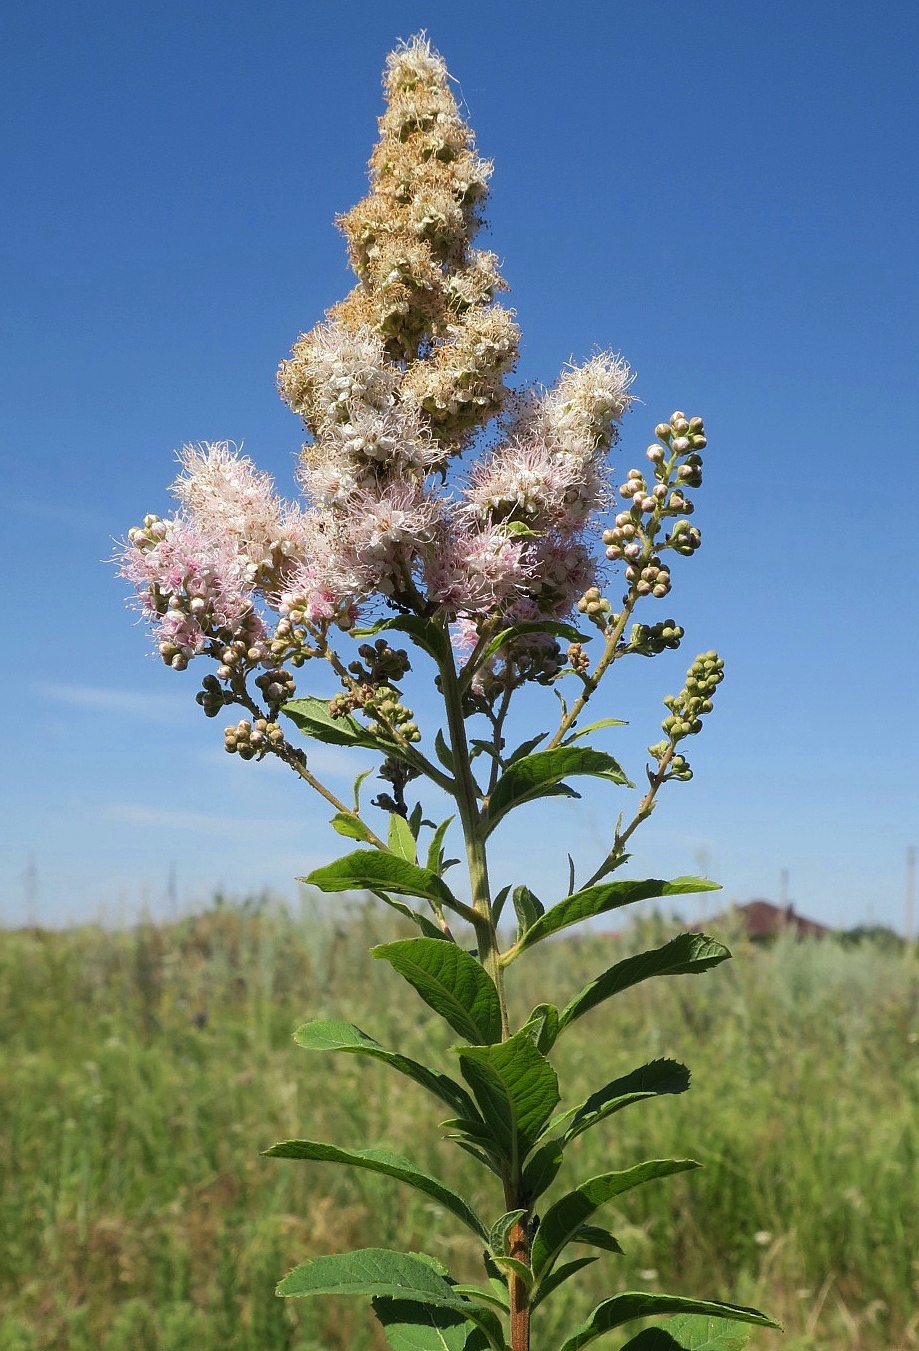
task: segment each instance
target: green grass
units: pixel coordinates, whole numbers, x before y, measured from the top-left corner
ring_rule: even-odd
[[[471,1160],[436,1138],[437,1104],[380,1064],[300,1051],[290,1033],[309,1016],[346,1016],[389,1045],[450,1065],[447,1039],[385,963],[370,961],[365,949],[398,931],[373,909],[340,910],[338,918],[225,908],[167,927],[0,932],[0,1351],[358,1351],[382,1345],[358,1303],[277,1301],[272,1288],[283,1271],[310,1255],[357,1246],[426,1247],[462,1275],[477,1275],[476,1244],[420,1196],[365,1173],[258,1157],[276,1139],[302,1135],[354,1146],[388,1144],[469,1191],[489,1216],[504,1208],[482,1187]],[[787,1336],[759,1332],[751,1346],[792,1351],[905,1351],[919,1340],[919,969],[894,952],[788,941],[767,951],[733,943],[738,960],[702,976],[650,981],[576,1023],[558,1048],[562,1080],[573,1099],[652,1057],[671,1054],[693,1069],[693,1089],[681,1098],[636,1105],[578,1140],[558,1184],[649,1157],[697,1156],[706,1168],[634,1191],[603,1214],[629,1255],[603,1258],[561,1293],[538,1351],[552,1351],[562,1326],[614,1288],[662,1288],[756,1304],[786,1322]],[[657,919],[622,935],[545,944],[512,973],[530,1005],[544,995],[569,994],[617,957],[671,936],[678,926]]]

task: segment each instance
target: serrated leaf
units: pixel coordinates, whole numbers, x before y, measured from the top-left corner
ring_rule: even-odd
[[[701,879],[681,878],[668,881],[662,879],[622,880],[594,885],[568,896],[555,904],[530,929],[519,944],[520,951],[561,930],[583,921],[642,900],[719,889],[718,885]]]
[[[514,1175],[536,1142],[542,1129],[559,1100],[558,1079],[550,1063],[540,1054],[528,1032],[521,1030],[505,1042],[485,1047],[478,1046],[458,1049],[461,1070],[475,1097],[482,1115]]]
[[[503,1347],[504,1341],[500,1321],[491,1309],[470,1302],[457,1293],[423,1256],[376,1248],[368,1248],[349,1253],[317,1257],[295,1268],[278,1284],[277,1293],[283,1297],[312,1297],[318,1295],[359,1295],[408,1301],[431,1307],[452,1309],[484,1329],[493,1348]]]
[[[687,1313],[713,1316],[750,1324],[778,1328],[778,1324],[755,1309],[712,1301],[704,1301],[663,1294],[636,1292],[625,1292],[604,1301],[596,1307],[583,1325],[563,1343],[560,1351],[576,1351],[603,1334],[635,1319],[665,1315],[671,1313]],[[628,1345],[635,1351],[637,1342],[639,1351],[649,1351],[655,1344],[647,1341],[643,1347],[636,1336]],[[662,1351],[667,1343],[659,1343]]]
[[[751,1334],[749,1326],[718,1318],[712,1318],[699,1315],[681,1315],[669,1321],[666,1329],[657,1327],[646,1329],[628,1342],[622,1351],[701,1351],[742,1351],[748,1343]]]
[[[374,839],[374,834],[366,824],[358,817],[350,813],[339,812],[332,818],[330,823],[337,833],[348,838],[356,839],[364,843],[372,843]]]
[[[444,867],[443,852],[443,844],[447,831],[455,816],[450,816],[438,825],[434,832],[429,846],[426,865],[429,870],[441,876]]]
[[[377,1298],[372,1300],[373,1310],[393,1351],[485,1351],[489,1344],[484,1333],[457,1311],[401,1300]]]
[[[689,1088],[690,1072],[684,1065],[669,1059],[660,1059],[649,1063],[609,1083],[589,1097],[576,1108],[563,1138],[565,1145],[594,1125],[634,1102],[656,1096],[682,1093]]]
[[[389,816],[388,845],[391,852],[396,856],[413,865],[416,863],[416,842],[407,820],[397,812],[391,812]]]
[[[553,1139],[545,1142],[537,1147],[528,1159],[523,1169],[521,1183],[523,1193],[531,1204],[549,1188],[560,1170],[563,1159],[563,1147],[558,1140]]]
[[[579,1271],[599,1260],[597,1257],[588,1256],[574,1259],[557,1267],[538,1284],[535,1294],[531,1302],[531,1308],[535,1308],[543,1302],[557,1288]]]
[[[382,754],[405,758],[404,750],[396,743],[372,734],[351,715],[333,718],[329,712],[328,701],[312,696],[284,703],[281,710],[306,735],[325,744],[344,746],[359,746],[370,749]]]
[[[732,954],[724,945],[702,934],[681,934],[660,948],[627,958],[613,966],[583,989],[561,1012],[559,1022],[560,1031],[608,998],[648,978],[661,975],[698,974],[729,958]]]
[[[277,1144],[262,1152],[268,1156],[319,1162],[332,1162],[363,1169],[394,1178],[430,1196],[459,1219],[484,1241],[488,1241],[488,1230],[467,1201],[436,1178],[422,1171],[408,1159],[385,1149],[348,1150],[327,1143],[301,1140],[289,1140]]]
[[[507,1212],[503,1215],[491,1226],[488,1245],[491,1252],[495,1257],[507,1255],[508,1239],[511,1230],[527,1213],[525,1209],[518,1209]]]
[[[461,1116],[476,1117],[475,1105],[466,1090],[449,1076],[386,1048],[353,1024],[336,1020],[315,1020],[300,1027],[294,1035],[295,1042],[304,1049],[320,1051],[336,1051],[365,1056],[382,1062],[417,1083]]]
[[[618,763],[604,752],[588,747],[565,746],[549,750],[535,752],[516,761],[505,770],[488,799],[487,816],[487,831],[491,831],[508,812],[524,803],[546,796],[558,795],[565,790],[570,796],[574,792],[561,781],[572,774],[603,778],[620,785],[631,785]]]
[[[608,717],[594,722],[585,727],[578,730],[569,735],[562,744],[569,745],[586,736],[596,731],[611,727],[627,726],[628,722],[616,718]]]
[[[692,1160],[650,1160],[623,1171],[602,1174],[590,1179],[555,1202],[547,1211],[534,1238],[531,1259],[534,1271],[539,1277],[551,1269],[560,1253],[594,1212],[613,1198],[647,1182],[699,1167],[698,1163]]]
[[[500,1040],[502,1027],[500,1001],[494,982],[478,961],[457,945],[424,938],[412,938],[378,946],[372,949],[373,956],[387,960],[415,989],[424,1001],[466,1040],[476,1045],[487,1046]]]
[[[624,1255],[624,1251],[614,1235],[602,1227],[584,1224],[573,1235],[572,1242],[590,1245],[620,1255]]]
[[[358,850],[298,880],[317,887],[324,892],[337,892],[362,889],[387,892],[424,898],[448,908],[454,908],[458,903],[452,892],[437,874],[412,864],[406,860],[378,850]]]

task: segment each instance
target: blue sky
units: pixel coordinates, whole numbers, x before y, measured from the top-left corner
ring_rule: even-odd
[[[705,547],[677,570],[667,608],[688,631],[682,651],[664,661],[623,663],[601,710],[632,720],[605,743],[635,772],[692,655],[717,646],[728,670],[707,729],[691,746],[696,780],[671,787],[637,846],[632,872],[664,876],[706,868],[731,898],[778,897],[782,868],[798,908],[830,923],[902,922],[905,849],[917,841],[917,614],[914,465],[917,285],[914,66],[919,20],[914,4],[788,3],[427,3],[163,3],[141,7],[100,3],[8,6],[0,20],[2,147],[0,429],[5,515],[2,539],[6,637],[0,916],[5,922],[130,915],[143,903],[161,909],[172,869],[180,904],[290,880],[336,850],[325,810],[280,766],[244,764],[223,754],[221,732],[193,704],[197,681],[162,668],[123,609],[123,586],[101,562],[132,523],[167,507],[174,449],[190,440],[234,438],[290,492],[300,425],[277,399],[273,373],[292,341],[352,284],[333,218],[363,195],[386,51],[424,27],[455,75],[482,152],[495,160],[487,244],[501,256],[525,338],[520,377],[551,382],[563,362],[611,345],[633,364],[643,405],[629,417],[619,458],[623,471],[639,461],[654,423],[677,407],[705,416],[710,445],[696,511]],[[623,803],[610,789],[569,808],[532,807],[498,844],[498,880],[526,880],[548,900],[562,892],[569,846],[589,869]],[[340,788],[362,767],[327,750],[317,757]]]

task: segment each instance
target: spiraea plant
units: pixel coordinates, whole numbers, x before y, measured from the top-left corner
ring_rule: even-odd
[[[340,220],[358,284],[319,324],[300,338],[278,372],[281,394],[308,429],[299,469],[303,501],[281,501],[267,475],[225,442],[183,450],[175,514],[132,529],[120,555],[166,664],[179,671],[201,656],[213,661],[196,698],[210,718],[234,709],[225,748],[247,760],[278,757],[331,805],[333,828],[356,847],[303,880],[325,892],[369,891],[400,913],[418,932],[373,950],[458,1037],[450,1073],[417,1062],[346,1021],[310,1021],[295,1036],[309,1050],[370,1056],[439,1100],[445,1134],[491,1175],[495,1203],[485,1216],[443,1181],[386,1148],[352,1149],[304,1139],[276,1144],[269,1155],[369,1169],[423,1192],[482,1244],[482,1283],[460,1283],[430,1255],[373,1248],[309,1259],[280,1281],[282,1297],[367,1296],[395,1351],[525,1351],[547,1300],[585,1265],[622,1251],[614,1235],[593,1221],[603,1205],[631,1189],[699,1166],[687,1158],[636,1162],[577,1183],[564,1173],[566,1146],[640,1100],[684,1092],[689,1070],[670,1059],[644,1064],[563,1111],[556,1059],[569,1026],[621,992],[650,977],[703,972],[731,955],[720,943],[694,932],[617,963],[559,1005],[539,1004],[518,1028],[510,1024],[506,988],[536,946],[580,923],[641,900],[706,890],[703,879],[622,879],[630,836],[651,813],[663,784],[692,777],[684,746],[710,711],[723,666],[714,651],[695,658],[680,694],[667,698],[662,739],[650,747],[644,787],[619,813],[606,854],[580,884],[572,861],[568,894],[545,905],[522,879],[492,891],[488,852],[492,834],[511,813],[541,797],[577,797],[571,782],[592,775],[619,796],[635,788],[612,755],[590,743],[617,719],[582,720],[614,663],[677,648],[684,632],[672,618],[655,618],[671,589],[671,560],[695,553],[701,537],[691,520],[706,441],[702,419],[677,411],[657,425],[644,469],[631,468],[617,488],[609,460],[630,402],[631,371],[620,357],[604,351],[564,370],[552,388],[511,388],[519,337],[493,253],[474,248],[490,174],[451,92],[445,63],[423,38],[415,38],[388,57],[380,138],[370,162],[370,194]],[[741,1347],[749,1325],[770,1321],[750,1308],[662,1293],[613,1292],[562,1343],[572,1351],[635,1320],[671,1316],[666,1328],[646,1326],[625,1343],[629,1350]],[[382,787],[371,802],[362,801],[363,772],[346,802],[313,772],[303,738],[374,755]],[[513,731],[519,691],[543,685],[555,732]],[[406,680],[430,675],[438,714],[419,720],[406,702]],[[440,823],[430,820],[418,792],[427,784],[450,796],[455,812]],[[455,884],[447,839],[461,834],[467,876]],[[317,684],[298,691],[303,669]]]

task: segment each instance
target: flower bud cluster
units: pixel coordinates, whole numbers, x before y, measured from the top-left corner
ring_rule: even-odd
[[[284,743],[283,731],[277,723],[263,718],[252,720],[244,719],[234,726],[225,728],[225,750],[230,753],[238,753],[243,760],[260,759],[269,751],[279,749]]]
[[[362,661],[351,661],[347,669],[357,680],[370,685],[376,685],[388,682],[399,681],[411,669],[408,654],[404,649],[392,649],[385,639],[378,639],[374,644],[364,643],[357,650]]]
[[[712,710],[714,692],[723,678],[723,662],[713,650],[697,657],[688,671],[685,686],[678,696],[669,696],[663,701],[670,712],[662,723],[662,729],[674,744],[686,736],[699,733],[702,727],[702,717]]]
[[[604,633],[611,618],[611,606],[609,601],[603,597],[598,587],[594,586],[588,589],[577,602],[577,611],[591,620]]]
[[[647,457],[653,466],[653,484],[642,470],[633,467],[618,490],[620,498],[631,505],[615,517],[614,525],[602,534],[608,560],[625,562],[625,578],[634,594],[664,598],[672,588],[670,570],[661,560],[660,551],[669,547],[685,557],[693,554],[701,546],[701,532],[686,519],[677,520],[669,533],[661,541],[657,539],[660,524],[666,518],[690,515],[694,509],[684,490],[701,484],[702,459],[699,452],[706,444],[702,419],[688,419],[678,410],[667,423],[661,423],[654,429],[659,441],[648,448]]]
[[[391,686],[384,684],[373,690],[372,694],[364,701],[363,712],[382,721],[368,723],[368,730],[374,735],[385,737],[395,729],[403,740],[410,742],[417,742],[421,740],[420,730],[415,722],[412,710],[401,703],[399,691]]]
[[[218,714],[224,707],[235,702],[235,696],[232,691],[224,689],[216,675],[209,674],[204,677],[201,690],[196,696],[196,701],[203,709],[207,717],[212,718]]]
[[[628,651],[649,657],[657,655],[666,650],[678,648],[684,635],[684,630],[671,619],[667,619],[654,625],[637,624],[633,625],[628,646]]]

